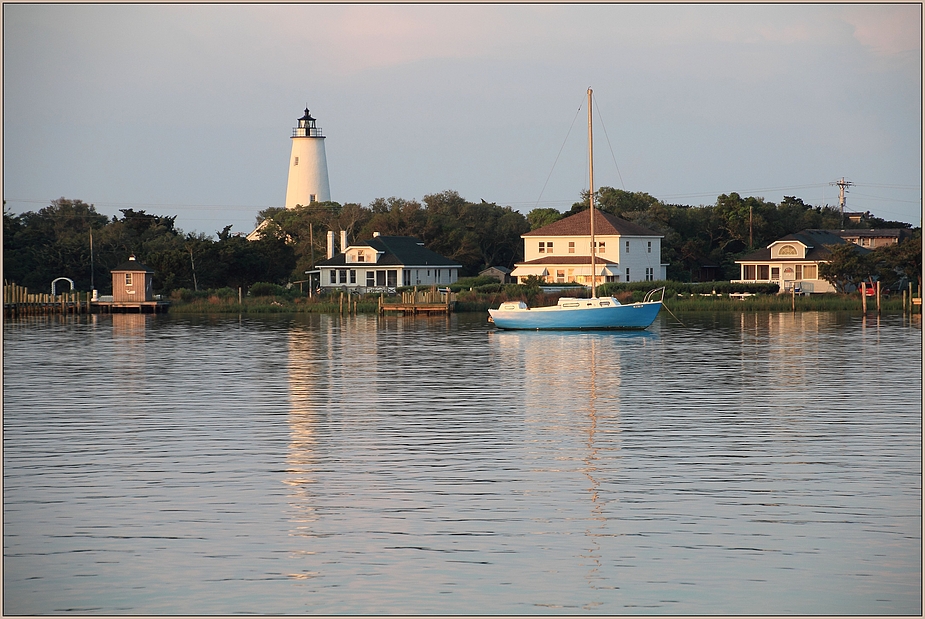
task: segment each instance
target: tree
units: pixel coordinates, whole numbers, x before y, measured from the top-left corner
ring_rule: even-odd
[[[819,264],[819,276],[833,285],[838,291],[843,293],[847,292],[850,286],[858,287],[863,282],[868,280],[874,273],[874,269],[868,256],[870,252],[851,243],[825,246],[831,253],[830,261]]]
[[[108,220],[106,216],[96,212],[95,207],[78,200],[59,198],[37,212],[27,212],[17,216],[4,212],[4,279],[37,290],[50,290],[50,282],[58,277],[67,277],[73,280],[78,290],[89,290],[91,278],[90,241],[90,230],[99,231],[107,225]],[[95,275],[109,273],[97,267]]]
[[[425,196],[423,201],[426,205],[426,226],[422,240],[435,252],[457,261],[462,265],[462,275],[474,275],[485,267],[498,265],[512,267],[514,262],[522,257],[522,244],[520,236],[530,229],[527,219],[510,207],[482,201],[478,204],[466,201],[456,191],[446,191]]]
[[[913,237],[896,244],[879,247],[871,252],[869,258],[874,270],[883,286],[891,286],[903,277],[910,282],[915,281],[920,287],[922,282],[922,243],[921,230],[917,230]]]
[[[554,208],[537,208],[532,210],[527,214],[526,218],[530,226],[530,230],[535,230],[551,224],[567,216]]]
[[[644,192],[631,192],[602,185],[595,193],[595,207],[602,211],[624,219],[624,213],[634,211],[646,211],[653,205],[659,202],[656,198]],[[572,215],[589,208],[589,192],[586,190],[581,193],[582,198],[580,202],[574,203],[567,215]]]

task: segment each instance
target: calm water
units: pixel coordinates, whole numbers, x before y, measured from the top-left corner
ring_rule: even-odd
[[[649,333],[520,333],[489,330],[483,314],[447,318],[107,316],[37,318],[7,322],[4,328],[4,539],[3,609],[6,614],[458,613],[529,614],[921,614],[922,333],[919,318],[830,313],[686,314],[683,327],[664,312]]]

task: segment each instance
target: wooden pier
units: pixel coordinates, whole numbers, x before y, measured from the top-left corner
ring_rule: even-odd
[[[124,312],[139,313],[155,313],[166,312],[169,306],[169,302],[159,300],[139,302],[114,302],[106,297],[94,301],[90,292],[68,292],[59,294],[39,293],[29,293],[26,287],[7,283],[3,288],[4,308],[4,317],[12,317],[34,315],[61,314],[114,313]]]
[[[156,301],[129,302],[97,301],[91,303],[91,309],[101,313],[158,313],[167,312],[170,304],[168,301]]]
[[[87,292],[69,292],[60,294],[38,293],[29,293],[26,287],[13,284],[7,284],[3,286],[4,304],[4,316],[11,317],[30,315],[57,314],[84,314],[91,312],[91,294]]]
[[[422,314],[448,314],[452,313],[456,300],[456,295],[447,289],[442,291],[434,287],[420,291],[416,289],[402,293],[402,298],[400,302],[387,302],[381,294],[379,300],[379,314],[390,312],[413,315]]]

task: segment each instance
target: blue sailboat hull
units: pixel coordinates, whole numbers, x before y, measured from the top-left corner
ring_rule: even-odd
[[[659,301],[607,306],[603,307],[573,307],[553,306],[528,310],[525,306],[505,310],[505,303],[498,309],[488,309],[491,319],[495,326],[502,329],[541,330],[596,330],[613,329],[640,330],[648,328],[655,320],[663,304]]]

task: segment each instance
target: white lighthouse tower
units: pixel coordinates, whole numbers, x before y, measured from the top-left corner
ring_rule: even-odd
[[[311,116],[308,108],[305,108],[304,115],[298,119],[298,127],[293,129],[291,152],[285,208],[293,208],[298,205],[308,205],[313,202],[331,200],[324,143],[324,136],[320,127],[316,127],[316,119]]]

